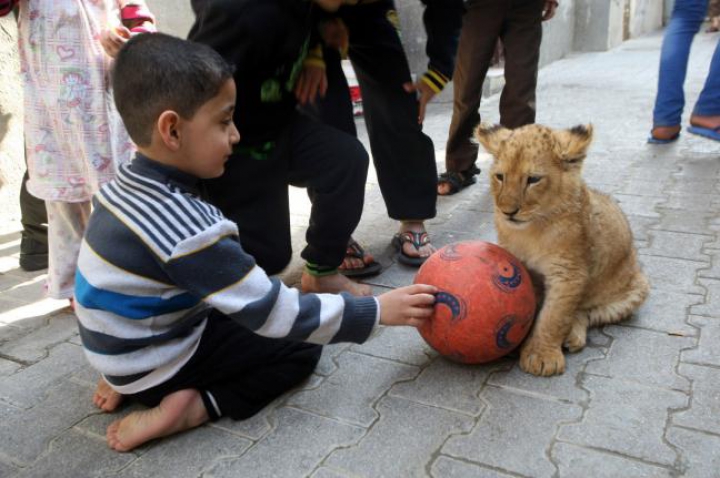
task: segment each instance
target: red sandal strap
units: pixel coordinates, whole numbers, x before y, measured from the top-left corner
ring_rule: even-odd
[[[140,5],[130,4],[132,5],[127,5],[121,9],[120,14],[122,22],[141,22],[143,23],[130,29],[131,32],[136,33],[152,33],[156,32],[155,23],[155,17],[145,5]],[[151,25],[148,25],[148,21]]]
[[[401,242],[406,243],[411,243],[416,250],[418,250],[423,246],[430,243],[429,235],[425,232],[405,231],[399,235]]]

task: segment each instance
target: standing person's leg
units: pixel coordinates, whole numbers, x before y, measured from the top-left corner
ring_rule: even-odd
[[[440,176],[437,191],[439,195],[450,195],[475,182],[474,176],[480,172],[475,165],[479,148],[472,138],[474,129],[480,122],[479,110],[483,85],[501,29],[507,6],[504,0],[477,0],[468,2],[460,37],[453,80],[454,88],[453,112],[446,149],[446,172]]]
[[[315,104],[306,106],[303,110],[323,123],[333,126],[352,136],[357,136],[357,131],[353,115],[353,109],[348,82],[342,67],[342,62],[340,54],[336,49],[324,48],[323,55],[326,67],[326,74],[328,85],[325,96],[317,98]]]
[[[307,292],[337,292],[346,291],[356,295],[371,295],[371,289],[367,286],[354,283],[339,273],[338,268],[343,262],[350,237],[358,224],[362,213],[368,164],[368,155],[361,143],[355,138],[335,128],[316,121],[311,118],[299,116],[293,124],[290,137],[289,184],[308,188],[313,199],[309,225],[306,235],[307,244],[301,255],[308,262],[302,278],[302,289]]]
[[[505,51],[505,63],[504,72],[506,83],[501,94],[500,103],[500,123],[507,128],[515,128],[535,122],[536,106],[536,92],[540,46],[542,38],[542,12],[545,0],[522,0],[513,2],[507,13],[504,27],[501,36]]]
[[[704,87],[697,101],[692,115],[690,119],[691,126],[688,131],[716,140],[720,140],[720,41],[718,41],[711,62],[709,70]]]
[[[19,265],[24,271],[36,271],[48,268],[48,241],[47,212],[44,201],[30,194],[27,189],[28,174],[26,170],[22,180],[19,200],[21,212],[21,222],[23,229],[21,237]]]
[[[56,299],[72,299],[74,288],[74,280],[79,250],[91,211],[91,201],[72,203],[53,201],[46,201],[48,220],[49,263],[47,284],[49,297]]]
[[[349,56],[357,75],[363,98],[363,107],[372,153],[381,191],[390,217],[401,222],[399,231],[394,240],[399,250],[398,260],[407,264],[416,266],[422,263],[435,249],[430,242],[424,226],[424,221],[436,216],[436,191],[437,175],[433,142],[422,130],[422,125],[418,123],[418,104],[415,95],[405,91],[403,85],[411,81],[410,70],[397,27],[391,20],[397,17],[393,2],[388,0],[347,9],[345,18],[350,34]]]
[[[340,53],[336,49],[324,48],[323,55],[326,67],[326,74],[328,85],[325,97],[317,97],[315,104],[303,106],[303,111],[322,122],[338,129],[354,137],[358,136],[353,113],[353,107],[347,79],[343,70]],[[351,238],[346,250],[346,256],[339,269],[347,277],[364,277],[377,274],[381,271],[382,267],[379,263],[375,261],[373,256],[365,251],[362,246]],[[312,194],[309,190],[312,200]]]
[[[657,93],[653,114],[653,129],[648,141],[664,143],[676,139],[680,131],[681,118],[685,100],[683,88],[686,75],[690,50],[694,35],[698,32],[707,11],[707,0],[683,0],[675,3],[671,18],[665,32],[661,49]]]

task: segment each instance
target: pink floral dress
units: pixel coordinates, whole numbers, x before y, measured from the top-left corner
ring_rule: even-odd
[[[109,88],[110,58],[106,56],[99,41],[99,35],[119,14],[120,0],[20,0],[19,43],[24,90],[26,147],[29,175],[28,189],[33,195],[49,201],[74,202],[89,201],[100,186],[114,177],[118,165],[130,158],[134,150],[115,108]]]

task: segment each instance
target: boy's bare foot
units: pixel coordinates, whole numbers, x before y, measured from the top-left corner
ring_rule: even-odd
[[[123,395],[113,389],[107,384],[103,378],[100,378],[93,396],[93,404],[105,412],[113,412],[121,403],[123,399]]]
[[[356,296],[372,296],[372,290],[369,286],[357,283],[338,273],[325,276],[316,276],[303,272],[301,279],[301,288],[303,292],[310,293],[332,293],[347,292]]]
[[[423,257],[428,257],[437,250],[429,241],[417,248],[413,244],[412,242],[402,242],[402,249],[405,255],[412,258]],[[417,222],[403,221],[401,224],[399,232],[401,234],[405,232],[426,233],[426,230],[422,221]]]
[[[209,418],[200,394],[196,389],[187,389],[175,392],[165,397],[157,407],[144,411],[134,412],[119,420],[114,421],[108,428],[106,435],[108,446],[114,450],[124,452],[129,451],[153,439],[173,434],[196,427],[206,422]]]

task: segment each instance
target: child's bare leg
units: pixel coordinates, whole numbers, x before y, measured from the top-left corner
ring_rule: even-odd
[[[109,425],[106,436],[109,447],[115,450],[124,452],[131,450],[144,443],[153,439],[173,434],[196,427],[208,421],[209,417],[199,392],[193,388],[175,392],[165,397],[157,407],[148,410],[132,413],[121,419],[116,421]]]
[[[332,293],[347,292],[356,296],[368,296],[372,295],[372,289],[367,285],[357,283],[338,273],[325,276],[315,276],[303,271],[301,279],[301,287],[303,292],[322,293]]]
[[[123,395],[113,389],[107,384],[103,378],[100,378],[93,396],[93,402],[95,406],[106,412],[112,412],[119,406],[123,399]]]

